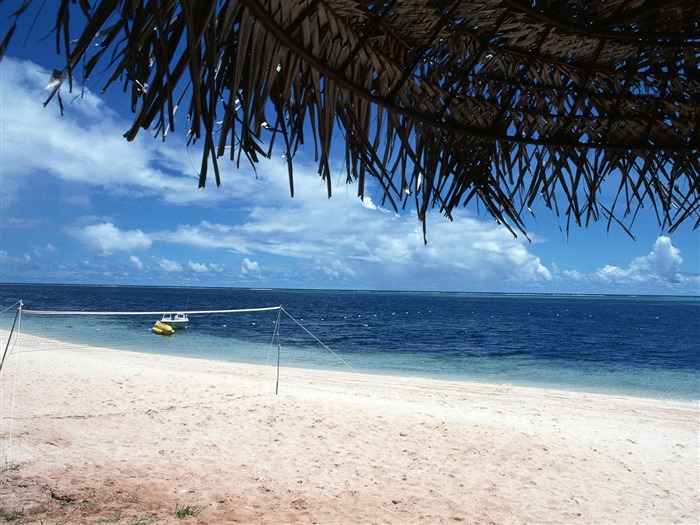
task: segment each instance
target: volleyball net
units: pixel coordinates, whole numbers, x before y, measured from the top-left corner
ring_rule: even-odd
[[[169,310],[135,311],[73,311],[25,309],[20,301],[0,312],[1,346],[0,374],[4,362],[14,354],[25,352],[85,348],[103,348],[257,364],[279,364],[279,354],[283,342],[296,350],[289,356],[294,366],[307,366],[319,359],[318,352],[319,347],[332,354],[337,362],[352,370],[351,366],[313,334],[281,306],[231,309],[175,311]],[[173,330],[160,330],[163,323]]]

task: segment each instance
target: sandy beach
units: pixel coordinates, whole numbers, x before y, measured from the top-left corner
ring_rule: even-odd
[[[45,349],[11,354],[0,373],[2,422],[0,431],[3,459],[0,518],[12,523],[208,523],[431,524],[440,523],[648,523],[700,523],[699,403],[599,395],[516,387],[281,368],[279,394],[275,394],[276,368],[50,344],[36,339],[30,347]]]

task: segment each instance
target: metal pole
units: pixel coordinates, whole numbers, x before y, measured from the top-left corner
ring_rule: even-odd
[[[276,325],[275,331],[277,335],[278,342],[277,363],[276,393],[276,396],[278,393],[279,386],[280,366],[280,357],[281,351],[280,336],[279,332],[281,316],[282,309],[280,305],[280,309],[278,313],[278,317]]]
[[[281,346],[278,341],[278,347],[277,366],[277,370],[276,391],[276,396],[278,393],[279,384],[280,366],[280,356]]]
[[[5,349],[1,360],[0,361],[0,371],[1,371],[6,357],[8,353],[8,351],[12,337],[17,321],[21,314],[21,310],[23,305],[23,301],[20,301],[17,310],[15,318],[13,322]]]

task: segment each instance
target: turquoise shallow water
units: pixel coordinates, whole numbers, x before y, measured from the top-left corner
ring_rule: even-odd
[[[278,340],[282,365],[311,368],[349,370],[348,365],[357,372],[499,383],[688,400],[700,400],[700,297],[655,297],[516,295],[329,291],[26,285],[3,284],[0,290],[0,304],[4,309],[21,298],[25,309],[122,311],[213,310],[283,305],[277,338],[277,311],[239,314],[190,315],[189,328],[170,337],[155,336],[149,329],[158,316],[22,316],[22,331],[57,339],[100,346],[156,353],[252,363],[277,363]],[[10,325],[15,312],[11,308],[2,315],[3,328]]]

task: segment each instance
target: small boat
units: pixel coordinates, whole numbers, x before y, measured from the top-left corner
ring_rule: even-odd
[[[152,328],[153,332],[159,335],[173,335],[174,331],[173,327],[160,321],[156,321],[156,322]]]
[[[162,316],[160,322],[171,326],[175,330],[179,329],[183,329],[187,327],[188,320],[188,316],[184,313],[167,313]]]

